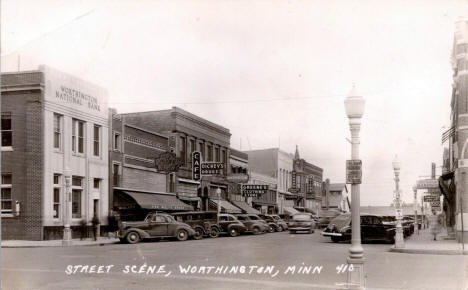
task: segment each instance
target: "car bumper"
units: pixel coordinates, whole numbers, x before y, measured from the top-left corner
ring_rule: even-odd
[[[313,232],[313,228],[311,227],[290,227],[289,230],[292,231],[307,231],[312,230]]]
[[[336,236],[341,237],[344,236],[340,233],[338,233],[326,232],[322,231],[321,234],[321,235],[326,236]]]

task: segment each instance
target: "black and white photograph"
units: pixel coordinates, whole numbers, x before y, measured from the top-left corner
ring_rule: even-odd
[[[8,290],[90,289],[259,290],[281,289],[468,290],[468,0],[403,0],[387,1],[351,0],[0,0],[0,195],[1,213],[0,288]]]

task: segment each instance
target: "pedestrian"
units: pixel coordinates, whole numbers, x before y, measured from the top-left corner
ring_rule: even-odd
[[[92,220],[93,232],[94,239],[95,241],[97,240],[98,230],[100,222],[98,217],[95,215]]]
[[[430,232],[433,237],[434,242],[435,241],[437,240],[437,236],[440,232],[441,228],[440,219],[441,218],[437,215],[435,210],[432,210],[432,216],[431,214],[428,218]]]

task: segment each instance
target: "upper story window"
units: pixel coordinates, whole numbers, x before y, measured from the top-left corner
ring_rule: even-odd
[[[62,115],[54,113],[53,117],[54,143],[54,148],[57,149],[62,149],[62,119],[63,119]]]
[[[100,187],[101,179],[98,178],[94,178],[93,181],[93,188],[96,189],[100,189]]]
[[[10,173],[4,173],[3,175],[2,173],[1,196],[1,213],[4,214],[11,214],[12,212],[12,174]]]
[[[117,132],[114,132],[113,145],[113,149],[117,151],[121,151],[121,134]]]
[[[7,112],[1,114],[1,123],[2,147],[11,147],[12,145],[12,130],[11,113]]]
[[[220,148],[218,147],[216,148],[215,149],[215,160],[216,162],[220,162]]]
[[[96,156],[100,156],[100,140],[101,126],[95,125],[94,124],[93,133],[93,155]]]
[[[198,146],[199,146],[199,151],[201,154],[202,160],[204,160],[205,152],[205,148],[204,143],[200,142]]]
[[[212,145],[208,145],[207,148],[207,154],[206,161],[212,161],[213,153],[213,149]]]
[[[187,153],[186,146],[186,138],[184,136],[180,136],[180,146],[179,155],[181,159],[182,163],[182,165],[185,165],[186,163],[186,151]]]
[[[73,119],[72,126],[72,150],[75,154],[76,153],[84,154],[85,128],[85,123],[82,121],[75,119]]]

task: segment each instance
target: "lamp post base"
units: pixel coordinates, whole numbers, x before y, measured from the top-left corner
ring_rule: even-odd
[[[65,227],[64,230],[62,244],[62,246],[71,246],[72,244],[71,235],[71,231],[70,227]]]
[[[345,290],[346,289],[365,289],[366,285],[366,280],[364,268],[365,259],[363,258],[359,259],[347,258],[348,269],[347,276],[347,282]]]
[[[405,248],[405,244],[402,229],[397,228],[395,236],[395,248]]]

